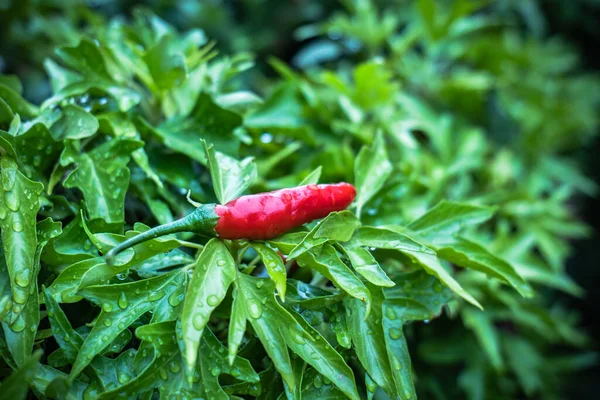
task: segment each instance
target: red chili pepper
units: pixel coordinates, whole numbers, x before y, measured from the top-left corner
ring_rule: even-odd
[[[148,240],[173,233],[186,231],[229,239],[263,240],[270,239],[313,220],[325,217],[331,212],[345,210],[355,198],[356,189],[348,183],[333,184],[309,185],[241,197],[231,201],[224,205],[207,204],[199,207],[192,213],[178,220],[151,229],[121,243],[107,253],[106,260],[110,265],[117,254],[128,248]]]

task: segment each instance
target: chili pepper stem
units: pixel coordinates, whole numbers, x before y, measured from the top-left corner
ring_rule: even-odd
[[[108,265],[113,265],[118,254],[127,249],[144,242],[159,237],[175,233],[184,232],[191,232],[205,234],[209,236],[216,236],[214,228],[219,218],[214,211],[214,204],[207,204],[199,207],[193,212],[184,217],[169,223],[158,226],[126,240],[113,248],[106,254],[105,258]]]

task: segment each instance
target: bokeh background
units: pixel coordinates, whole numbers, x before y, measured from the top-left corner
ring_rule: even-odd
[[[171,0],[154,0],[141,2],[165,20],[182,30],[198,27],[204,29],[208,37],[216,40],[218,52],[227,53],[246,51],[256,54],[257,66],[245,79],[260,92],[261,82],[266,81],[275,74],[266,62],[268,56],[275,56],[295,66],[303,67],[315,62],[326,64],[339,56],[335,47],[329,46],[318,38],[305,38],[301,28],[332,17],[345,6],[338,0],[214,0],[198,1]],[[0,73],[18,75],[25,84],[25,97],[36,104],[49,96],[51,90],[42,66],[43,61],[55,45],[70,42],[74,30],[86,25],[102,24],[104,20],[117,16],[129,16],[139,1],[79,0],[16,1],[0,0]],[[582,72],[598,72],[600,65],[600,0],[505,0],[507,4],[519,12],[530,30],[541,37],[560,36],[580,53]],[[575,242],[575,250],[568,263],[568,270],[574,280],[586,290],[587,296],[579,299],[564,295],[564,302],[581,311],[583,328],[587,330],[595,340],[600,339],[600,269],[598,263],[600,248],[600,198],[581,196],[574,200],[574,209],[578,210],[580,217],[596,230],[591,238]],[[591,398],[600,391],[600,368],[583,370],[576,378],[569,381],[569,398]],[[597,135],[590,145],[578,151],[585,173],[596,182],[600,181],[600,141]],[[376,1],[381,8],[402,1]]]

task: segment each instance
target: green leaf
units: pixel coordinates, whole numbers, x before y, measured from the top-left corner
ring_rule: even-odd
[[[161,299],[168,298],[186,281],[186,274],[181,271],[174,271],[158,277],[124,284],[96,286],[90,286],[80,290],[77,294],[102,307],[102,311],[96,319],[92,331],[85,339],[70,374],[72,378],[76,377],[91,361],[98,354],[107,346],[125,329],[145,313],[154,309]]]
[[[394,288],[385,289],[385,305],[386,317],[391,320],[399,319],[403,324],[412,321],[418,321],[431,320],[440,314],[443,305],[452,299],[452,292],[446,287],[436,278],[420,270],[410,272],[405,272],[398,275],[397,280],[403,284],[397,284]]]
[[[259,254],[268,273],[277,288],[277,292],[282,302],[285,301],[286,283],[286,268],[282,258],[277,252],[266,245],[258,242],[252,242],[251,245],[254,250]]]
[[[408,225],[408,228],[418,233],[423,238],[435,244],[449,240],[462,229],[466,227],[477,225],[490,219],[495,214],[495,208],[478,206],[454,202],[442,201],[435,206],[419,218]]]
[[[154,82],[159,90],[167,90],[180,85],[185,79],[187,71],[184,55],[178,52],[173,52],[171,48],[171,43],[176,39],[170,34],[166,34],[160,38],[157,44],[150,49],[144,54],[143,59],[147,65]]]
[[[48,317],[52,330],[53,336],[63,351],[63,353],[69,363],[74,363],[77,357],[78,353],[84,342],[84,340],[79,333],[72,328],[71,324],[57,302],[55,301],[53,296],[49,295],[48,291],[44,289],[43,290],[46,308],[48,312]]]
[[[18,400],[25,400],[29,391],[29,387],[34,379],[42,353],[41,351],[36,351],[19,369],[7,378],[5,378],[0,386],[0,390],[3,397]]]
[[[39,198],[44,186],[28,179],[19,171],[15,161],[7,157],[1,157],[1,173],[3,193],[0,197],[0,222],[2,243],[11,284],[13,307],[13,314],[11,318],[13,323],[26,305],[36,281],[39,270],[35,264],[35,254],[37,246],[36,216],[40,208]],[[24,326],[13,326],[14,329],[23,330]],[[24,324],[24,320],[19,320]]]
[[[364,227],[358,229],[351,243],[355,245],[387,249],[397,250],[409,257],[411,261],[420,265],[430,274],[435,276],[456,293],[470,303],[479,308],[482,308],[475,298],[466,291],[450,274],[441,264],[434,251],[426,246],[419,243],[405,234],[382,228]]]
[[[86,260],[98,255],[97,250],[88,239],[82,223],[81,215],[77,213],[72,221],[65,226],[61,235],[50,240],[42,253],[42,262],[55,266],[62,265],[70,265],[79,261]]]
[[[303,254],[297,260],[298,264],[303,267],[308,267],[318,272],[333,282],[336,286],[343,290],[351,296],[366,303],[367,315],[370,308],[371,302],[371,296],[369,291],[362,281],[356,277],[349,267],[342,261],[334,247],[328,244],[324,244],[318,251],[310,251]]]
[[[203,141],[214,190],[217,197],[220,203],[224,204],[240,196],[246,189],[252,185],[257,176],[257,168],[252,158],[247,158],[241,161],[235,159],[215,150],[212,145],[209,146],[206,141]]]
[[[275,288],[273,282],[238,273],[235,283],[235,296],[243,298],[236,303],[245,317],[251,324],[285,383],[289,391],[296,392],[296,387],[301,384],[296,379],[286,346],[330,380],[347,396],[352,399],[359,399],[352,371],[347,365],[344,360],[328,343],[324,338],[301,317],[284,309],[277,301],[274,294]]]
[[[245,126],[255,129],[298,132],[306,133],[306,122],[303,116],[302,106],[295,86],[290,84],[280,86],[267,100],[263,105],[248,115],[243,122]],[[300,136],[310,136],[308,135],[297,135]]]
[[[305,177],[298,185],[299,186],[314,184],[318,183],[320,179],[322,171],[322,166],[319,166]]]
[[[360,223],[354,215],[348,211],[330,213],[327,217],[320,221],[288,255],[288,259],[295,259],[307,251],[314,248],[322,245],[330,240],[347,241],[351,238],[356,228],[360,227]]]
[[[470,329],[475,335],[478,341],[484,350],[490,361],[495,369],[500,372],[504,369],[503,359],[500,353],[500,343],[497,330],[494,326],[493,322],[488,313],[482,311],[471,309],[463,309],[461,315],[466,327]]]
[[[99,126],[99,122],[94,116],[78,106],[69,104],[63,107],[59,113],[57,112],[58,119],[52,118],[52,124],[50,128],[52,135],[56,141],[83,139],[91,136],[95,134]]]
[[[63,47],[57,50],[57,54],[61,61],[73,70],[69,74],[54,67],[55,78],[61,74],[59,86],[66,84],[58,90],[55,97],[46,102],[53,102],[62,98],[85,93],[93,89],[98,89],[110,95],[117,103],[121,111],[127,111],[140,102],[142,96],[137,91],[125,83],[117,81],[109,71],[99,42],[84,38],[75,47]]]
[[[346,246],[340,246],[350,261],[353,267],[360,275],[373,284],[378,286],[389,287],[396,285],[381,268],[379,264],[368,249],[362,247]]]
[[[357,216],[360,217],[363,206],[382,188],[385,182],[392,172],[392,166],[388,158],[385,146],[383,134],[378,134],[375,139],[371,147],[364,146],[359,153],[355,162],[355,184],[357,191],[356,203],[357,211]]]
[[[23,118],[31,118],[37,115],[38,111],[37,107],[29,103],[21,97],[21,95],[10,87],[3,83],[0,83],[0,98],[8,107],[12,112],[12,113],[20,115]]]
[[[373,297],[373,303],[369,313],[366,305],[355,299],[347,298],[344,301],[348,326],[348,330],[352,339],[353,347],[361,363],[372,379],[390,395],[394,393],[394,382],[389,361],[387,355],[386,343],[383,328],[381,321],[383,316],[382,305],[384,299],[383,294],[380,288],[372,288],[371,293]]]
[[[459,266],[479,271],[496,278],[510,285],[514,288],[524,297],[533,297],[534,293],[532,289],[524,279],[520,276],[512,265],[488,252],[485,248],[473,242],[460,238],[455,238],[452,242],[438,248],[437,251],[438,256]]]
[[[142,146],[142,142],[131,140],[113,140],[101,145],[90,152],[78,155],[75,160],[77,166],[64,181],[64,187],[69,188],[77,188],[81,190],[86,201],[85,205],[90,219],[101,218],[108,223],[118,223],[124,221],[124,201],[129,181],[130,172],[126,165],[129,161],[132,152]]]
[[[140,129],[152,135],[166,146],[175,151],[186,155],[192,159],[206,165],[206,153],[199,139],[203,139],[214,146],[215,150],[234,156],[237,154],[239,142],[233,134],[234,129],[241,124],[241,118],[236,114],[218,107],[212,100],[210,96],[203,93],[199,97],[189,117],[175,117],[168,120],[156,127],[152,127],[148,122],[141,120]]]
[[[47,169],[55,161],[56,157],[62,146],[62,145],[53,138],[51,133],[46,126],[40,123],[34,124],[24,132],[16,136],[0,130],[0,136],[8,141],[12,146],[18,155],[17,161],[20,163],[22,171],[31,179],[39,179],[44,175],[40,174]]]
[[[33,348],[37,330],[40,322],[39,295],[37,282],[35,280],[31,285],[31,295],[24,306],[15,303],[13,298],[13,319],[11,323],[6,320],[2,322],[6,344],[11,355],[17,366],[21,366],[25,364],[31,355]],[[15,317],[14,311],[16,306],[20,309],[20,313]]]
[[[394,317],[394,311],[390,311],[389,307],[384,301],[383,312],[383,326],[385,334],[385,341],[389,363],[390,363],[392,376],[394,381],[396,391],[403,400],[415,399],[417,396],[414,385],[414,380],[412,372],[412,365],[406,339],[403,332],[403,323],[401,319]]]
[[[196,363],[200,341],[203,331],[213,311],[223,300],[227,293],[229,287],[235,279],[236,269],[236,264],[227,247],[222,240],[212,239],[207,244],[197,259],[194,268],[194,272],[189,284],[189,289],[184,301],[183,309],[180,319],[182,326],[182,332],[185,351],[185,360],[190,370]]]

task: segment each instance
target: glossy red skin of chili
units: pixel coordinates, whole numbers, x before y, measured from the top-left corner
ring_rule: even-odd
[[[214,230],[223,239],[237,239],[264,240],[273,238],[313,220],[323,218],[332,212],[344,210],[351,204],[356,195],[356,190],[351,184],[345,183],[310,185],[241,197],[231,201],[224,205],[216,205],[215,212],[220,217]]]

